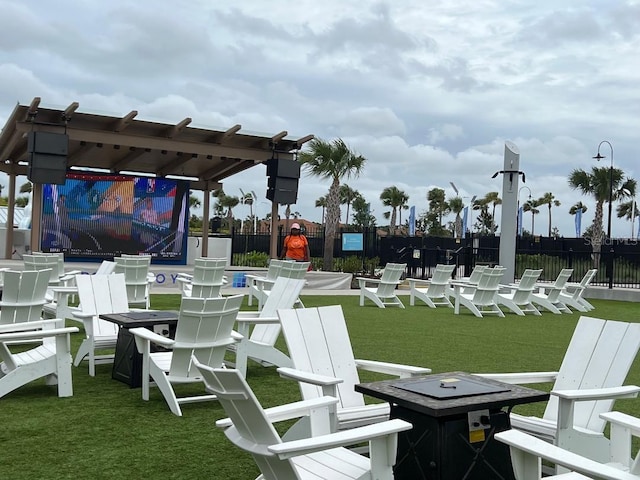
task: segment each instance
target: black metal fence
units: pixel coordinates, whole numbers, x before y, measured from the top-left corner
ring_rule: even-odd
[[[407,263],[407,275],[419,278],[429,278],[437,263],[457,264],[467,277],[476,264],[498,265],[500,237],[494,236],[476,236],[463,239],[456,239],[449,237],[430,237],[379,236],[375,229],[365,229],[362,233],[362,251],[343,251],[342,233],[353,233],[353,230],[343,230],[336,237],[334,246],[335,268],[354,273],[367,272],[372,273],[373,268],[392,262]],[[575,238],[523,237],[517,239],[515,270],[517,279],[526,268],[539,268],[543,269],[542,280],[553,280],[562,268],[574,268],[573,281],[579,281],[588,269],[597,268],[598,272],[591,284],[619,288],[640,288],[640,247],[637,240],[615,239],[605,242],[599,254],[593,252],[588,239]],[[270,238],[268,231],[253,235],[231,235],[234,260],[235,264],[263,266],[268,261]],[[324,247],[324,235],[322,229],[305,232],[310,244],[311,255],[320,264]],[[286,233],[281,230],[278,236],[279,249]]]

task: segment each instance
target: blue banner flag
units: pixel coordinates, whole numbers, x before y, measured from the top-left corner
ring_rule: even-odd
[[[415,216],[415,206],[411,206],[413,207],[410,207],[409,220],[409,236],[415,236],[416,219]]]
[[[522,236],[523,230],[523,208],[521,205],[518,210],[517,217],[517,234],[518,236]]]
[[[575,220],[575,224],[576,238],[582,237],[581,236],[581,224],[582,210],[581,208],[577,210],[576,209]]]
[[[462,223],[462,227],[461,238],[466,238],[467,225],[468,221],[468,207],[464,207],[463,214]]]

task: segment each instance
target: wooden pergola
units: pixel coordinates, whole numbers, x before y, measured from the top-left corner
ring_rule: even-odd
[[[241,125],[235,125],[225,131],[191,127],[192,118],[187,118],[176,124],[166,124],[136,119],[138,112],[133,111],[121,117],[78,112],[79,104],[75,101],[65,109],[45,108],[40,106],[41,98],[35,97],[30,105],[17,105],[0,133],[0,170],[8,174],[9,180],[7,226],[5,258],[12,258],[13,230],[17,175],[27,175],[29,166],[28,133],[34,131],[66,133],[69,139],[68,168],[72,170],[92,169],[100,172],[185,179],[190,181],[190,189],[204,191],[203,212],[203,235],[208,235],[211,191],[219,189],[224,179],[275,157],[292,160],[304,143],[313,139],[313,135],[290,140],[286,131],[270,136],[240,134]],[[42,184],[33,184],[31,243],[33,251],[40,248]],[[276,229],[272,228],[271,250],[273,255],[277,247]],[[208,256],[208,242],[203,240],[201,256]],[[277,204],[272,204],[272,220],[277,219]]]

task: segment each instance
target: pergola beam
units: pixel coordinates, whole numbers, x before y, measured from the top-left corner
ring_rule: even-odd
[[[116,132],[120,132],[127,128],[138,114],[138,111],[134,110],[132,110],[132,111],[120,119],[119,119],[114,128],[115,133]]]

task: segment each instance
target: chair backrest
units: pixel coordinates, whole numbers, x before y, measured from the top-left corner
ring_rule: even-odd
[[[401,264],[391,263],[387,263],[384,268],[376,291],[376,295],[382,298],[386,298],[395,296],[395,290],[399,283],[406,267],[406,263]]]
[[[427,290],[427,296],[435,298],[444,296],[449,287],[449,282],[451,279],[453,272],[456,267],[455,265],[438,264],[435,269],[431,279],[430,279]]]
[[[26,271],[48,270],[49,275],[48,282],[50,284],[56,284],[60,282],[59,267],[59,258],[56,256],[38,254],[40,255],[28,254],[23,255],[24,269]]]
[[[469,284],[470,283],[478,283],[479,280],[482,274],[485,270],[489,268],[488,266],[484,265],[476,265],[473,269],[468,279]]]
[[[237,370],[233,369],[208,368],[197,363],[208,391],[216,395],[222,407],[233,423],[225,432],[228,439],[242,450],[250,452],[262,474],[259,478],[266,480],[296,480],[300,479],[292,462],[288,459],[282,460],[276,455],[271,454],[266,447],[282,443],[280,436],[266,416],[264,411],[255,395],[245,380]]]
[[[277,259],[271,259],[269,262],[268,269],[265,276],[265,280],[274,280],[278,277],[280,270],[282,266],[285,261]]]
[[[270,317],[277,317],[277,311],[280,309],[291,309],[296,302],[305,283],[304,277],[300,279],[294,278],[282,277],[278,277],[275,282],[259,315],[259,317],[265,318]],[[281,324],[268,324],[262,325],[258,324],[253,328],[250,340],[274,346],[281,330]]]
[[[303,279],[305,276],[309,266],[311,262],[299,262],[283,260],[281,265],[278,274],[276,278],[281,277],[299,279]]]
[[[566,268],[561,270],[553,284],[549,287],[549,291],[547,295],[548,300],[553,303],[558,301],[560,294],[569,280],[574,270],[570,268]]]
[[[585,290],[589,285],[597,273],[597,269],[589,269],[585,274],[582,279],[577,286],[574,286],[573,291],[570,295],[575,299],[582,297]]]
[[[102,261],[95,273],[97,275],[107,275],[113,273],[115,269],[116,264],[114,261],[110,261],[104,260],[106,261]]]
[[[196,357],[201,364],[217,367],[222,366],[227,346],[234,343],[231,334],[244,294],[226,297],[210,298],[182,297],[171,360],[169,376],[177,379],[181,378],[200,377],[199,372],[192,362],[192,356]]]
[[[75,276],[75,280],[78,291],[78,295],[80,308],[83,314],[92,315],[96,316],[102,314],[124,313],[129,311],[126,286],[125,281],[125,275],[121,273],[115,273],[108,275],[91,275],[79,274]]]
[[[572,390],[622,386],[640,347],[640,323],[631,323],[581,316],[578,322],[565,355],[553,388],[557,390]],[[576,426],[599,432],[604,431],[605,421],[599,417],[600,413],[611,411],[614,400],[591,401],[577,402],[575,406],[574,419]],[[551,395],[543,417],[555,422],[557,418],[558,398]]]
[[[517,305],[521,305],[525,303],[528,303],[534,290],[536,284],[542,272],[542,269],[526,269],[523,273],[515,291],[514,290],[513,300]]]
[[[36,256],[55,257],[57,260],[57,268],[55,274],[60,277],[64,275],[64,252],[32,252],[32,255]]]
[[[43,305],[46,303],[45,297],[50,277],[50,271],[46,270],[30,271],[23,271],[21,272],[8,270],[4,272],[4,282],[0,312],[0,324],[8,324],[35,321],[41,319]]]
[[[211,298],[220,296],[220,290],[224,282],[224,271],[227,265],[227,258],[195,258],[193,276],[191,283],[192,290],[190,296],[198,298]]]
[[[148,255],[123,255],[120,257],[115,257],[114,260],[116,264],[115,269],[115,273],[123,273],[125,276],[125,283],[127,286],[127,297],[130,304],[137,304],[144,303],[147,298],[149,286],[148,281],[148,276],[151,259]]]
[[[502,267],[487,268],[483,271],[474,290],[472,301],[475,305],[494,305],[497,293],[499,289],[499,285],[506,269]]]
[[[356,407],[364,405],[363,395],[354,390],[354,385],[360,382],[349,336],[341,305],[324,307],[299,309],[287,309],[278,311],[289,354],[296,369],[342,379],[344,381],[337,386],[340,407]],[[319,397],[323,395],[321,388],[304,382],[299,382],[303,400]]]

